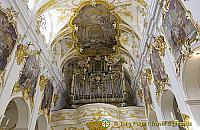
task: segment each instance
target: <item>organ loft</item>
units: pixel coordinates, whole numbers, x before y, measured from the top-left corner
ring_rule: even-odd
[[[199,83],[200,75],[200,12],[200,0],[0,0],[0,130],[200,130],[200,95]]]

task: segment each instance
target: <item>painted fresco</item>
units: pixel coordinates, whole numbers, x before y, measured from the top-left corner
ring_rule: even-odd
[[[152,53],[150,59],[150,63],[152,70],[153,76],[155,83],[156,87],[158,84],[157,80],[158,81],[161,81],[169,79],[168,78],[167,74],[165,72],[163,64],[161,59],[159,55],[159,53],[156,49],[152,48]]]
[[[19,81],[19,87],[23,90],[28,89],[28,94],[31,99],[34,95],[36,88],[38,78],[40,70],[39,61],[36,57],[37,56],[29,56],[27,59],[23,69],[20,76]]]
[[[154,81],[161,80],[162,79],[162,75],[165,73],[163,69],[162,68],[162,62],[158,52],[156,49],[152,48],[152,53],[150,59],[150,63],[152,70]]]
[[[42,101],[41,109],[43,110],[44,109],[50,109],[52,103],[53,91],[53,87],[50,80],[49,79],[45,87],[44,94]]]
[[[153,103],[150,91],[149,85],[147,79],[142,77],[141,80],[141,84],[143,89],[143,93],[145,96],[144,101],[145,99],[145,104],[153,104]],[[145,106],[148,107],[150,106]]]
[[[178,51],[178,54],[181,48],[181,45],[186,44],[188,44],[185,42],[191,42],[196,38],[197,34],[195,27],[191,20],[189,20],[185,10],[184,9],[179,0],[170,0],[168,4],[168,10],[164,16],[163,17],[163,25],[167,41],[168,41],[172,48],[173,54],[176,55]]]
[[[6,14],[1,11],[0,12],[0,72],[1,74],[4,70],[6,66],[8,61],[8,57],[9,57],[13,49],[17,39],[17,35],[13,26],[8,22]]]

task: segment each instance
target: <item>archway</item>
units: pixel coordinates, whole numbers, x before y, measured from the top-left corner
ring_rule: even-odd
[[[149,120],[148,121],[153,124],[149,126],[149,130],[161,130],[158,128],[160,127],[155,124],[158,122],[156,114],[154,110],[151,110],[149,113]]]
[[[23,99],[19,98],[15,98],[11,100],[6,109],[3,120],[2,119],[1,126],[7,130],[28,130],[29,116],[29,111],[28,107],[26,103]]]
[[[163,120],[167,121],[171,121],[178,120],[180,122],[182,122],[182,118],[178,108],[178,105],[175,97],[173,93],[171,92],[173,91],[168,90],[162,95],[161,100],[161,111],[163,116]],[[175,127],[166,125],[167,126],[165,126],[167,130],[185,130],[184,128],[176,126]]]
[[[196,122],[197,125],[200,126],[200,114],[199,116],[200,110],[200,91],[200,81],[199,83],[200,75],[199,77],[200,71],[200,58],[199,51],[200,53],[200,48],[196,48],[198,49],[195,49],[193,55],[189,58],[187,60],[183,69],[183,75],[182,79],[183,83],[183,88],[185,92],[186,98],[187,96],[187,100],[186,102],[189,106],[192,113],[193,117],[195,121],[193,124]]]
[[[42,115],[40,116],[38,117],[40,118],[38,118],[36,123],[35,130],[47,130],[47,122],[46,118]]]

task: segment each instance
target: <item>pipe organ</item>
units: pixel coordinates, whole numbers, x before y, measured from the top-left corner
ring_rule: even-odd
[[[126,83],[124,76],[122,64],[126,61],[124,59],[120,57],[116,58],[104,56],[100,56],[98,55],[95,57],[86,57],[79,61],[74,65],[71,88],[71,95],[72,103],[74,107],[85,104],[97,102],[108,103],[116,105],[123,106],[126,104],[126,89],[131,86],[127,84]]]

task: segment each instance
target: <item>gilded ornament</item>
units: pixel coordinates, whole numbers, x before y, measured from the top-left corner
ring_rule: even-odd
[[[102,126],[102,122],[100,121],[96,121],[94,122],[87,122],[86,125],[87,126],[89,130],[107,130],[107,128],[105,128]]]
[[[153,47],[158,51],[160,56],[164,57],[165,53],[166,45],[166,43],[164,39],[164,36],[160,35],[156,37],[154,43]]]
[[[58,94],[54,94],[53,99],[54,104],[56,104],[57,103],[59,99],[59,95]]]
[[[30,97],[29,92],[30,94],[31,89],[30,91],[30,87],[27,87],[26,89],[22,91],[22,98],[25,100],[29,101],[32,111],[34,107],[34,97]]]
[[[66,118],[65,114],[67,113],[60,113],[56,114],[52,114],[51,117],[51,122],[53,122],[62,121],[66,119]]]
[[[30,90],[28,86],[22,93],[23,97],[24,100],[28,100],[29,98],[29,92]]]
[[[57,3],[57,0],[49,0],[48,2],[44,4],[41,8],[39,8],[36,14],[38,15],[36,16],[40,16],[43,12]]]
[[[46,116],[48,116],[49,112],[49,108],[45,108],[47,109],[42,109],[43,114]]]
[[[137,118],[137,115],[134,113],[132,113],[128,116],[131,118]]]
[[[127,45],[128,44],[128,40],[129,40],[127,36],[122,36],[124,37],[120,37],[121,44]]]
[[[141,101],[142,102],[144,94],[143,96],[143,90],[140,88],[137,92],[138,95]]]
[[[17,81],[14,86],[12,92],[12,93],[16,93],[20,91],[21,91],[21,89],[19,85],[19,81]]]
[[[187,115],[180,112],[179,108],[177,108],[177,112],[181,115],[183,122],[187,124],[188,125],[182,126],[180,126],[186,130],[192,130],[188,127],[191,126],[192,126],[192,124],[190,120],[190,117]]]
[[[117,8],[120,8],[116,11],[123,16],[133,19],[132,13],[130,9],[130,8],[127,7],[131,5],[132,4],[127,4],[125,5],[121,5]]]
[[[91,0],[91,6],[96,7],[96,3],[97,4],[95,0]]]
[[[39,50],[31,50],[29,53],[29,55],[36,56],[41,54],[41,50],[37,51]]]
[[[150,68],[147,68],[145,71],[145,76],[147,80],[149,85],[151,84],[152,79],[153,75],[152,77],[152,72]]]
[[[72,31],[70,27],[65,26],[61,29],[61,31],[59,31],[59,34],[54,38],[53,42],[51,43],[51,47],[53,49],[55,47],[56,44],[60,40],[64,38],[68,35],[73,32]],[[73,42],[71,39],[70,44],[72,44],[71,42]],[[72,46],[72,45],[71,45]]]
[[[22,44],[19,44],[17,47],[16,53],[15,54],[18,66],[19,64],[20,66],[23,62],[24,64],[25,58],[29,57],[28,56],[28,47]]]
[[[200,35],[200,26],[197,22],[196,25],[198,35]]]
[[[7,8],[7,13],[6,14],[8,18],[9,23],[11,23],[15,29],[16,27],[17,29],[17,18],[19,13],[18,13],[11,7],[12,8]]]
[[[145,0],[134,0],[139,3],[146,8],[148,7],[148,5]]]
[[[160,98],[160,97],[162,93],[166,91],[165,87],[167,87],[164,85],[168,84],[168,79],[164,79],[166,78],[159,80],[155,81],[156,85],[156,99],[158,103]]]
[[[42,91],[44,91],[46,84],[47,86],[48,81],[44,75],[41,75],[40,78],[39,83],[41,92]]]
[[[17,18],[19,13],[15,11],[12,7],[10,8],[5,9],[0,6],[0,10],[4,13],[6,14],[8,22],[12,25],[15,30],[15,32],[18,38],[19,38],[20,35],[18,34],[17,27]]]

